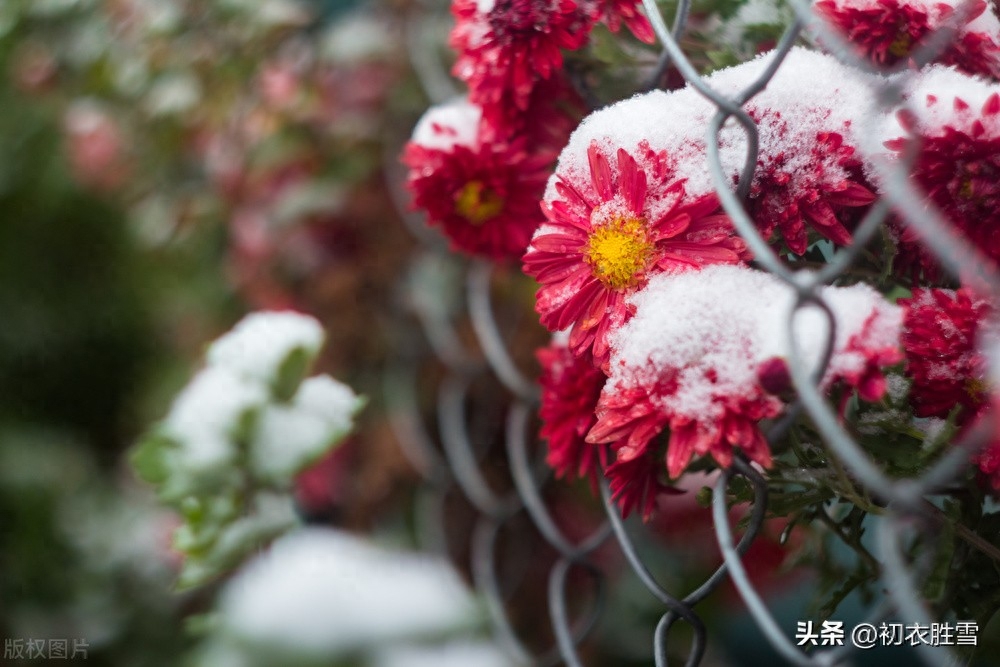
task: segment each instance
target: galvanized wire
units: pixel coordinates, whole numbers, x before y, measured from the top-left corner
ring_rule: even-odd
[[[669,592],[644,563],[603,479],[598,484],[607,520],[583,541],[570,540],[549,511],[542,491],[551,480],[531,454],[531,418],[538,405],[538,385],[513,362],[490,297],[494,267],[485,261],[464,264],[466,315],[476,337],[478,351],[464,348],[454,322],[420,298],[406,300],[444,374],[436,388],[437,438],[423,425],[418,393],[420,350],[401,357],[387,371],[386,391],[397,436],[426,485],[418,503],[418,529],[426,547],[449,551],[444,498],[458,488],[478,515],[468,544],[473,582],[485,599],[497,640],[523,665],[583,665],[578,648],[603,611],[606,577],[592,557],[611,535],[634,574],[665,611],[651,635],[656,666],[666,667],[669,632],[681,619],[694,630],[685,665],[696,667],[705,655],[708,631],[695,608],[728,576],[769,644],[792,665],[824,667],[848,663],[853,649],[850,645],[806,653],[784,634],[746,573],[741,559],[762,527],[767,507],[767,479],[740,455],[716,482],[712,503],[713,523],[724,562],[699,588],[682,598]],[[767,86],[804,30],[844,64],[868,72],[893,75],[870,90],[883,111],[899,108],[906,78],[914,74],[904,65],[882,70],[858,56],[839,34],[815,17],[806,0],[791,0],[795,15],[759,78],[732,98],[713,90],[678,46],[690,13],[690,2],[679,1],[670,31],[655,0],[642,1],[663,49],[648,85],[658,85],[671,65],[718,110],[707,128],[708,165],[723,207],[754,254],[756,263],[786,283],[798,296],[787,323],[791,344],[789,369],[797,398],[766,436],[772,446],[784,438],[794,421],[805,411],[821,435],[830,455],[886,509],[877,526],[878,561],[873,564],[888,593],[869,615],[872,623],[893,615],[908,623],[929,624],[934,617],[916,585],[927,558],[910,564],[903,555],[916,536],[932,537],[937,517],[926,498],[956,478],[969,465],[970,457],[988,442],[994,424],[988,416],[969,429],[962,441],[918,479],[893,479],[876,464],[842,426],[818,387],[831,358],[836,324],[820,288],[838,279],[856,262],[866,244],[881,230],[891,210],[921,237],[946,270],[995,298],[1000,297],[1000,275],[979,250],[953,233],[941,212],[929,206],[910,178],[912,152],[899,160],[875,164],[883,191],[856,228],[852,245],[838,250],[830,262],[814,273],[792,272],[762,236],[744,206],[754,176],[759,144],[757,125],[743,106]],[[549,572],[547,596],[554,645],[543,651],[533,650],[517,637],[507,601],[516,582],[501,581],[498,543],[503,530],[526,517],[557,556]],[[493,490],[481,468],[484,451],[469,436],[467,408],[470,385],[488,375],[498,380],[510,405],[502,436],[512,489],[504,494]],[[798,312],[807,307],[824,314],[828,324],[821,363],[808,372],[793,323]],[[720,161],[719,133],[730,117],[742,127],[748,149],[737,187],[733,189]],[[435,102],[452,94],[424,50],[426,22],[421,18],[408,39],[416,69]],[[744,477],[755,493],[746,529],[737,544],[729,524],[726,493],[734,476]],[[570,573],[575,567],[595,582],[592,604],[574,621],[567,601]],[[933,61],[952,41],[964,8],[912,55],[917,64]],[[952,663],[957,658],[943,647],[922,646],[919,657],[931,667]],[[421,230],[431,262],[454,262],[438,239]],[[399,188],[394,186],[395,199],[403,210]],[[826,526],[839,531],[827,514]],[[402,212],[413,227],[413,214]]]

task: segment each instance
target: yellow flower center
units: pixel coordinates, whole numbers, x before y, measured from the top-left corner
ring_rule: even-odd
[[[606,286],[615,289],[620,289],[636,285],[652,254],[653,244],[648,237],[645,220],[639,218],[615,216],[607,223],[594,229],[591,233],[586,247],[585,258],[595,276]]]
[[[962,179],[959,191],[959,197],[969,201],[975,197],[975,190],[973,185],[971,176],[966,176]]]
[[[466,184],[456,195],[454,199],[456,212],[473,225],[480,225],[499,215],[503,209],[504,203],[502,198],[484,185],[481,181],[474,180]]]
[[[985,395],[989,389],[988,385],[984,380],[970,376],[964,383],[964,389],[969,396],[974,399],[978,399]]]
[[[889,53],[896,57],[904,57],[908,55],[913,44],[913,38],[905,28],[901,28],[895,39],[890,45],[888,49]]]

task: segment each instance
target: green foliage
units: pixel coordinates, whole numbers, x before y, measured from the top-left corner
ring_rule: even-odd
[[[346,387],[325,376],[305,379],[317,354],[321,331],[314,319],[292,314],[260,314],[251,316],[208,349],[207,365],[177,397],[169,414],[138,443],[129,457],[137,474],[155,487],[160,500],[178,510],[183,522],[174,534],[174,548],[186,556],[177,586],[183,589],[199,586],[236,567],[245,557],[298,523],[289,498],[281,493],[290,487],[296,475],[348,435],[352,417],[364,404]]]

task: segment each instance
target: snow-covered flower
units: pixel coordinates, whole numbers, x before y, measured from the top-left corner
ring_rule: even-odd
[[[199,372],[176,398],[162,426],[161,433],[178,445],[167,453],[171,468],[175,468],[183,476],[208,476],[213,478],[226,473],[239,454],[234,441],[245,437],[257,412],[267,401],[267,392],[263,386],[248,382],[225,368],[211,367]]]
[[[907,59],[930,34],[949,25],[958,18],[963,19],[956,26],[957,34],[938,59],[942,64],[953,65],[970,74],[978,74],[997,77],[1000,71],[1000,23],[993,11],[984,0],[969,2],[957,0],[822,0],[814,5],[819,15],[840,30],[848,40],[854,44],[863,55],[879,65],[890,66]]]
[[[592,353],[597,366],[607,363],[609,333],[627,320],[630,310],[625,298],[647,283],[650,276],[680,267],[694,268],[713,263],[736,263],[748,258],[745,243],[737,237],[714,192],[689,197],[683,180],[673,169],[673,158],[665,151],[655,151],[646,144],[640,144],[634,154],[620,147],[610,157],[596,140],[587,149],[588,170],[584,178],[572,161],[562,158],[542,207],[549,222],[538,230],[524,259],[524,272],[541,282],[536,305],[542,324],[552,331],[570,329],[569,346],[575,355]]]
[[[588,8],[575,0],[456,0],[451,7],[456,22],[449,42],[459,55],[452,72],[469,86],[471,101],[484,107],[509,105],[525,110],[536,82],[548,79],[561,69],[563,61],[561,49],[578,49],[587,41],[594,19]]]
[[[798,47],[790,52],[766,89],[744,106],[757,125],[760,141],[757,165],[748,203],[749,211],[761,233],[768,239],[776,230],[781,232],[780,238],[794,254],[803,254],[812,240],[809,231],[842,245],[851,243],[851,231],[875,199],[872,187],[865,176],[860,151],[859,125],[872,111],[870,93],[866,91],[865,79],[830,56]],[[719,71],[708,78],[708,84],[726,94],[736,95],[759,77],[772,54],[765,54],[752,61]],[[746,142],[743,130],[734,127],[723,132],[720,138],[723,165],[734,180],[742,163]]]
[[[533,233],[543,219],[537,205],[549,174],[553,155],[547,151],[531,152],[525,136],[507,140],[484,140],[481,130],[482,113],[479,107],[462,100],[431,108],[422,118],[404,152],[403,161],[409,168],[407,185],[413,194],[415,206],[426,211],[431,224],[440,226],[455,249],[495,259],[516,258],[523,253]]]
[[[887,119],[882,136],[886,137],[885,148],[902,154],[914,140],[920,148],[912,169],[913,178],[926,194],[928,200],[941,210],[957,231],[989,258],[1000,263],[1000,117],[1000,86],[960,74],[952,69],[938,66],[927,69],[909,90],[910,108]],[[900,266],[934,279],[940,274],[937,261],[921,244],[919,238],[897,221],[894,225],[900,252]]]
[[[898,301],[905,308],[904,325],[901,339],[906,357],[906,372],[912,379],[910,399],[917,417],[947,417],[957,405],[963,408],[958,417],[959,424],[969,423],[989,401],[986,358],[979,350],[979,333],[990,310],[989,303],[965,287],[957,290],[935,289],[915,289],[912,298]]]
[[[621,463],[655,453],[654,438],[668,426],[670,433],[665,466],[670,478],[679,477],[694,456],[711,455],[720,466],[730,466],[734,450],[742,450],[750,459],[766,467],[772,462],[769,448],[759,428],[759,421],[779,415],[785,404],[762,385],[759,369],[774,359],[791,360],[786,324],[794,302],[794,291],[774,276],[744,267],[718,265],[692,271],[659,275],[628,300],[636,309],[635,317],[611,335],[610,375],[597,408],[598,420],[586,439],[594,443],[611,443]],[[899,361],[898,340],[902,312],[864,284],[845,288],[825,287],[820,293],[835,314],[837,324],[832,357],[820,385],[826,389],[838,380],[857,388],[863,399],[874,400],[886,389],[878,367]],[[795,317],[795,343],[807,368],[815,368],[820,361],[829,326],[820,311],[808,307]]]
[[[547,463],[559,477],[574,477],[595,479],[607,462],[600,460],[605,449],[586,442],[585,437],[596,421],[595,407],[606,378],[587,358],[573,355],[563,340],[554,340],[550,345],[535,352],[543,371],[539,380],[541,388],[541,405],[538,412],[542,422],[540,436],[548,442]]]

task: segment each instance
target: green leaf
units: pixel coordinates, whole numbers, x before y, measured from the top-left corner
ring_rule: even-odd
[[[311,351],[301,347],[296,347],[285,357],[277,371],[274,381],[273,389],[276,400],[280,402],[288,402],[293,398],[313,361],[315,354]]]
[[[130,463],[140,478],[151,484],[157,485],[163,483],[170,473],[165,454],[169,449],[177,446],[169,437],[157,433],[153,433],[147,437],[133,448],[129,455]]]

